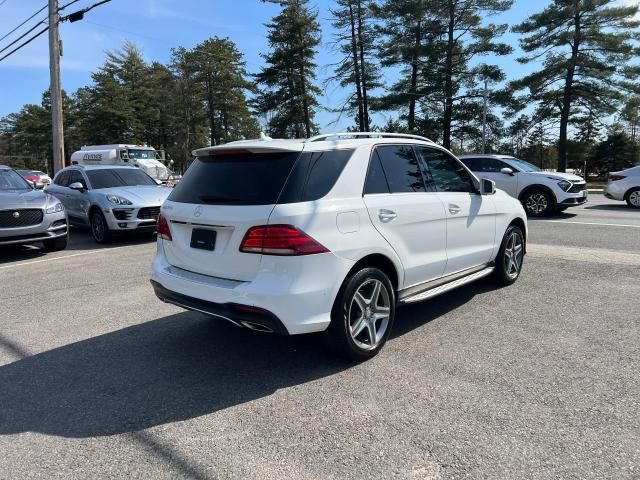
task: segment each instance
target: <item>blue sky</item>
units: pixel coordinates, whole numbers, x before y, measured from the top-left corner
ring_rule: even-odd
[[[63,40],[62,79],[63,88],[69,93],[91,82],[90,74],[104,62],[104,51],[118,48],[126,40],[134,41],[142,50],[146,59],[168,62],[171,48],[181,46],[189,48],[211,36],[230,37],[246,55],[247,67],[250,72],[257,72],[262,64],[259,53],[267,50],[265,23],[279,11],[278,6],[253,0],[113,0],[88,13],[82,22],[61,24],[61,36]],[[0,117],[18,110],[26,103],[39,103],[43,92],[49,86],[47,34],[0,63]],[[0,37],[44,5],[45,0],[7,0],[0,7]],[[329,20],[329,10],[333,1],[316,0],[311,3],[318,10],[323,29],[323,40],[317,60],[319,67],[318,74],[320,81],[330,73],[326,67],[337,59],[330,49],[332,31]],[[550,0],[516,0],[511,10],[491,20],[495,22],[515,24],[547,5]],[[531,70],[534,66],[521,66],[514,60],[518,53],[516,36],[509,34],[504,39],[516,48],[515,55],[495,60],[505,69],[510,79],[516,78]],[[337,115],[327,112],[319,112],[318,119],[322,129],[331,131],[345,127],[351,122],[346,118],[336,125],[330,125]],[[327,89],[322,104],[330,107],[339,105],[345,94],[334,86]],[[96,0],[82,0],[67,9],[70,12],[91,4]],[[379,116],[376,121],[381,124],[385,119]],[[387,79],[392,80],[393,73],[388,72]],[[0,49],[8,42],[0,42]]]

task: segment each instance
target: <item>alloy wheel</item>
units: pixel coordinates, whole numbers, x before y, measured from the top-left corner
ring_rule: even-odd
[[[535,192],[527,197],[525,208],[526,207],[527,211],[535,215],[539,215],[545,212],[548,208],[548,202],[547,198],[544,194],[539,192]]]
[[[390,296],[386,286],[378,279],[368,279],[356,290],[349,307],[348,317],[349,323],[349,332],[354,343],[360,348],[366,350],[372,350],[376,348],[385,336],[389,323],[391,309]]]
[[[95,214],[92,218],[91,226],[93,235],[96,241],[100,242],[104,240],[106,226],[104,221],[99,214]]]
[[[505,271],[508,277],[512,280],[518,277],[521,269],[524,255],[523,239],[519,232],[514,231],[509,234],[504,253],[504,261]]]
[[[629,203],[635,207],[640,207],[640,190],[634,190],[634,191],[630,193],[628,197],[629,201]]]

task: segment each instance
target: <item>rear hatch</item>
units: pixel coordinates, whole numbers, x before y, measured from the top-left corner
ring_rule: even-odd
[[[302,144],[298,142],[289,146],[249,148],[216,147],[202,151],[173,191],[163,207],[163,213],[169,224],[173,240],[163,242],[165,257],[170,264],[176,267],[210,276],[249,282],[256,276],[260,267],[261,255],[240,252],[239,248],[248,229],[253,226],[266,225],[290,173],[302,149]]]

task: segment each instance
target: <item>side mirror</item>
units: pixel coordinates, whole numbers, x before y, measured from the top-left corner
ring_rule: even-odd
[[[514,174],[514,170],[510,168],[506,167],[500,170],[502,174],[513,176]]]
[[[80,182],[75,182],[69,185],[69,187],[70,189],[83,192],[85,189],[84,185]]]
[[[496,184],[493,180],[487,179],[481,179],[480,182],[480,191],[481,195],[494,195],[496,192]]]

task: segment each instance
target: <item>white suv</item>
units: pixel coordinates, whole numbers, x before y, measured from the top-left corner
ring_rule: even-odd
[[[577,175],[566,173],[544,171],[532,164],[506,155],[475,155],[461,155],[460,160],[477,175],[495,181],[497,187],[521,201],[528,215],[533,216],[544,216],[565,210],[570,207],[585,204],[588,200],[588,192],[585,180]]]
[[[527,236],[526,214],[518,201],[496,189],[492,181],[479,181],[457,158],[427,139],[404,134],[330,134],[305,140],[262,140],[235,142],[196,151],[197,158],[162,207],[158,223],[157,253],[152,266],[151,282],[158,297],[165,302],[218,317],[248,329],[294,335],[322,331],[332,348],[355,359],[366,359],[376,354],[388,338],[394,321],[396,305],[421,301],[491,274],[503,286],[515,282],[521,271]]]

